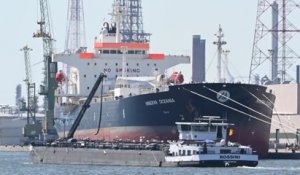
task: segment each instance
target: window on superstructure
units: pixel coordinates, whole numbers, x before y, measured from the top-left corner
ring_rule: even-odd
[[[142,54],[142,51],[141,50],[137,50],[136,49],[135,54]]]
[[[107,64],[109,63],[105,63],[105,66],[109,65]]]
[[[193,126],[192,130],[195,131],[207,131],[208,130],[208,126],[204,126],[200,125],[201,126]]]
[[[89,86],[88,85],[87,90],[89,90]]]
[[[129,63],[126,63],[126,66],[129,66]]]
[[[97,64],[98,63],[94,63],[95,67]]]
[[[181,130],[184,131],[191,131],[191,126],[189,125],[181,125]]]
[[[86,78],[86,74],[84,74],[84,78]]]
[[[191,154],[191,150],[187,150],[187,155],[190,156]]]
[[[135,64],[138,66],[139,66],[139,63]]]
[[[154,66],[157,66],[156,62],[155,64],[154,62]]]
[[[134,50],[128,50],[128,54],[134,54]]]
[[[210,126],[210,132],[216,132],[217,128],[216,126]]]
[[[182,155],[185,156],[186,154],[186,150],[182,150]]]
[[[102,50],[98,50],[99,54],[102,54],[103,51]]]
[[[94,75],[95,78],[97,78],[97,75]]]
[[[109,50],[103,50],[103,54],[109,54]]]
[[[121,50],[119,50],[118,49],[117,54],[122,54]]]
[[[118,66],[118,63],[115,63],[116,66]]]
[[[149,62],[148,64],[147,62],[147,66],[150,66]]]
[[[88,61],[87,65],[89,66],[90,64]]]
[[[115,50],[111,50],[110,53],[112,54],[116,54],[118,52]]]

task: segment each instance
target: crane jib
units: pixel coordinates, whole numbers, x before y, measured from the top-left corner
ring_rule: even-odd
[[[98,88],[100,84],[106,76],[105,74],[101,73],[94,85],[85,102],[81,110],[75,120],[71,128],[70,129],[66,139],[74,138],[73,137],[75,132],[80,123],[80,122],[84,115],[86,111],[90,106],[90,103]]]

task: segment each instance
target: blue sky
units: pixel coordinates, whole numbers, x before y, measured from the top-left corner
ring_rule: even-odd
[[[151,52],[156,52],[168,54],[191,55],[192,41],[192,35],[199,35],[206,40],[206,51],[207,63],[213,62],[212,60],[216,60],[216,48],[212,43],[215,39],[214,35],[217,31],[220,23],[222,25],[225,35],[225,39],[228,43],[224,48],[231,50],[229,57],[232,74],[238,77],[244,77],[248,76],[250,65],[253,39],[254,35],[257,0],[190,0],[186,1],[180,0],[143,0],[144,30],[152,34],[151,39]],[[32,34],[38,29],[37,23],[39,10],[37,0],[10,0],[2,3],[0,7],[0,23],[1,21],[0,36],[1,40],[0,45],[1,56],[0,73],[1,78],[0,95],[0,104],[15,104],[15,92],[17,84],[22,84],[23,88],[23,95],[25,95],[25,85],[23,81],[25,77],[24,58],[23,53],[19,50],[27,44],[33,49],[31,56],[33,79],[39,87],[42,78],[41,69],[42,64],[34,64],[42,61],[42,40],[32,38]],[[94,37],[98,35],[104,19],[110,20],[107,14],[111,11],[112,0],[84,0],[87,46],[91,51]],[[62,51],[64,47],[67,12],[67,0],[50,0],[53,33],[56,40],[55,47],[56,51]],[[208,79],[212,81],[216,80],[215,67],[214,63],[208,69]],[[180,69],[187,71],[186,65]]]

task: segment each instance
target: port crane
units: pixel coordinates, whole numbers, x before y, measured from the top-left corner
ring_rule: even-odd
[[[50,15],[49,12],[48,0],[39,0],[40,15],[40,19],[37,23],[39,26],[39,30],[35,33],[33,35],[34,38],[42,38],[43,44],[43,50],[44,74],[44,79],[40,87],[39,94],[44,96],[45,121],[43,132],[43,141],[49,142],[55,140],[58,136],[56,129],[54,127],[54,99],[55,89],[57,88],[57,84],[55,78],[57,70],[57,63],[52,61],[53,47],[53,39],[51,33]]]
[[[29,139],[28,141],[30,142],[38,137],[41,132],[42,126],[40,122],[37,122],[36,118],[36,114],[37,106],[35,92],[35,82],[34,84],[32,80],[31,67],[30,55],[29,52],[33,50],[26,45],[20,50],[24,52],[25,66],[25,72],[26,76],[25,80],[24,80],[27,86],[27,107],[25,106],[20,110],[28,112],[27,113],[27,122],[23,129],[23,133],[24,137],[28,137]]]
[[[26,83],[27,87],[27,108],[25,105],[24,109],[21,110],[26,111],[27,111],[27,125],[29,122],[29,117],[33,117],[32,118],[35,123],[35,108],[34,104],[35,100],[35,85],[32,81],[31,64],[30,58],[30,54],[29,53],[33,50],[26,45],[21,49],[19,50],[24,52],[25,71],[25,73],[26,77],[24,81]]]

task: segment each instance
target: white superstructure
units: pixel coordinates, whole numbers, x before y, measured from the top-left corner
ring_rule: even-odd
[[[170,143],[170,147],[168,151],[168,154],[165,158],[167,162],[171,162],[181,164],[184,166],[190,165],[199,166],[256,166],[258,162],[258,155],[254,154],[250,146],[244,146],[237,143],[232,143],[227,140],[230,134],[230,128],[231,124],[222,122],[215,123],[210,120],[202,122],[176,122],[178,128],[179,136],[179,141]]]
[[[69,93],[64,92],[62,88],[57,91],[57,96],[78,96],[82,97],[87,96],[96,79],[101,72],[105,73],[107,77],[104,82],[104,93],[106,93],[114,90],[116,86],[116,80],[121,77],[158,77],[166,72],[167,69],[176,65],[184,63],[190,63],[190,58],[187,56],[179,56],[160,54],[153,54],[149,52],[150,46],[148,39],[140,42],[124,42],[120,41],[117,26],[118,26],[115,22],[110,24],[105,21],[99,36],[95,38],[94,47],[94,52],[87,52],[86,48],[79,49],[78,52],[70,54],[66,53],[56,54],[54,57],[54,61],[63,63],[76,69],[78,76],[75,85]]]

